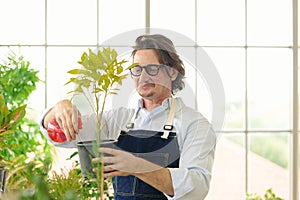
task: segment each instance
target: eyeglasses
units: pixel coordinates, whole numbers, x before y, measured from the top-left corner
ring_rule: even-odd
[[[156,76],[158,73],[160,68],[166,67],[166,65],[158,64],[149,64],[145,66],[142,66],[138,65],[130,69],[131,75],[137,77],[141,75],[143,69],[145,69],[148,75],[152,76]]]

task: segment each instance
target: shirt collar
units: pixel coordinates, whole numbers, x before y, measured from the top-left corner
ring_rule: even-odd
[[[164,99],[161,106],[163,109],[170,109],[171,105],[171,98],[173,97],[169,97],[169,98]],[[139,109],[144,108],[144,107],[143,103],[144,104],[142,99],[143,98],[139,99],[138,103],[138,107]],[[180,101],[180,106],[182,103],[182,102],[180,98],[176,98],[177,101]],[[173,98],[175,98],[174,96]]]

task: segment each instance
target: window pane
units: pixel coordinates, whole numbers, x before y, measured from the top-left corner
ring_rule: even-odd
[[[195,68],[195,55],[196,49],[193,47],[176,47],[177,51],[181,58],[184,64],[185,68],[185,76],[184,80],[185,86],[182,90],[177,93],[176,96],[181,97],[186,105],[188,106],[196,109],[196,87],[197,89],[196,80],[196,75],[197,71]]]
[[[122,81],[122,85],[117,86],[118,90],[116,91],[117,95],[108,95],[106,101],[105,106],[105,110],[109,110],[113,108],[122,107],[129,107],[136,108],[138,101],[139,96],[136,92],[133,79],[131,78],[129,70],[127,70],[123,73],[127,74],[127,78],[123,79]],[[87,99],[83,94],[79,94],[79,95],[74,96],[74,100],[73,102],[77,107],[80,111],[82,115],[86,114],[90,114],[94,112],[95,112],[90,105]],[[123,64],[125,70],[131,63],[132,65],[132,59],[131,55],[132,49],[131,47],[113,47],[117,52],[118,54],[118,58],[116,58],[120,61],[124,59],[124,60],[129,61]],[[94,99],[92,93],[90,96],[90,101],[94,102]],[[80,68],[83,66],[79,66]],[[103,96],[101,96],[102,100]]]
[[[248,156],[249,154],[249,193],[258,193],[262,195],[270,188],[279,196],[284,199],[289,199],[289,174],[288,170],[289,162],[289,143],[288,145],[289,138],[289,133],[283,134],[285,133],[279,134],[280,133],[273,134],[269,134],[265,133],[263,134],[251,134],[249,138],[249,146],[250,150]]]
[[[248,50],[248,99],[249,121],[249,128],[254,129],[267,129],[271,130],[284,129],[291,129],[291,113],[290,106],[291,98],[291,83],[292,79],[291,75],[292,59],[291,55],[292,51],[289,49],[254,49],[252,48]]]
[[[217,132],[221,131],[224,122],[225,114],[225,94],[222,79],[213,61],[203,48],[199,47],[197,50],[196,65],[198,70],[196,75],[197,77],[196,81],[198,110],[200,110],[203,115],[211,122]]]
[[[137,0],[126,1],[122,0],[108,0],[110,1],[103,0],[99,0],[99,39],[101,43],[107,40],[116,35],[118,35],[124,32],[131,31],[136,29],[140,29],[145,27],[145,1]],[[134,40],[129,42],[132,42],[129,44],[133,44]],[[124,38],[125,41],[128,38]]]
[[[195,40],[195,0],[184,0],[186,1],[178,0],[151,0],[150,3],[151,6],[150,11],[150,26],[154,28],[167,29],[171,30],[184,35],[188,37],[192,40]]]
[[[36,90],[33,91],[30,95],[27,101],[23,102],[28,105],[27,106],[26,113],[27,117],[32,118],[30,119],[36,120],[42,109],[44,109],[44,102],[45,100],[44,91],[45,86],[43,80],[44,82],[44,65],[45,67],[44,60],[45,59],[44,52],[44,47],[27,47],[21,46],[23,47],[1,47],[0,49],[0,53],[1,63],[8,60],[7,58],[11,52],[12,51],[18,56],[23,56],[24,60],[24,61],[28,61],[30,64],[28,68],[32,70],[38,71],[37,75],[41,81],[36,83]]]
[[[197,30],[198,34],[197,37],[200,45],[245,45],[245,1],[237,0],[200,0],[197,4],[197,16],[198,26]]]
[[[21,54],[24,55],[25,60],[29,61],[30,63],[30,68],[38,71],[37,75],[41,80],[37,85],[37,90],[33,91],[28,100],[27,111],[28,117],[29,115],[32,119],[36,120],[40,113],[40,111],[44,109],[45,105],[45,95],[44,97],[45,85],[44,81],[45,79],[45,48],[43,47],[21,47]]]
[[[241,199],[245,199],[245,185],[246,181],[245,172],[245,157],[244,134],[242,133],[238,134],[223,134],[222,136],[218,141],[216,148],[215,158],[214,163],[212,174],[212,178],[208,195],[206,200],[218,200],[222,199],[226,200]]]
[[[80,60],[82,53],[89,48],[79,48],[53,47],[49,47],[47,52],[48,56],[47,71],[47,98],[48,106],[52,106],[54,104],[58,101],[64,98],[71,98],[67,93],[73,89],[73,85],[63,85],[68,82],[71,75],[66,72],[71,69],[76,68],[80,68],[80,66],[77,62]]]
[[[47,22],[48,27],[48,31],[47,35],[49,44],[97,44],[97,4],[97,0],[91,0],[87,1],[83,0],[63,0],[65,1],[57,0],[47,1],[48,14]]]
[[[252,0],[247,2],[247,32],[248,30],[247,37],[248,45],[292,45],[292,0],[275,0],[277,1],[269,0]]]
[[[223,86],[225,91],[226,107],[226,115],[224,125],[224,130],[239,130],[244,129],[245,125],[245,118],[244,120],[245,113],[245,82],[245,50],[242,48],[205,48],[206,53],[207,52],[214,63],[221,77]]]
[[[25,0],[27,1],[19,0],[8,0],[10,1],[1,2],[0,11],[0,22],[1,26],[0,37],[1,38],[0,43],[3,44],[43,44],[45,39],[45,17],[45,8],[44,1],[40,0]]]

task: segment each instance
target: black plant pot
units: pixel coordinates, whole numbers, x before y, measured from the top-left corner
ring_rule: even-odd
[[[4,166],[0,166],[0,192],[3,192],[1,193],[5,192],[6,184],[6,180],[7,174],[9,170],[10,169]]]
[[[88,141],[81,141],[77,143],[77,147],[78,151],[79,159],[82,175],[85,178],[91,177],[95,177],[95,174],[92,169],[93,169],[92,164],[92,158],[95,158],[96,156],[97,149],[98,149],[96,140],[92,140]],[[117,140],[102,140],[100,144],[100,147],[116,148],[117,142]]]

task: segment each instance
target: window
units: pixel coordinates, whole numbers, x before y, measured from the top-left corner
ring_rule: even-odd
[[[0,34],[0,56],[4,59],[9,47],[16,51],[20,51],[35,69],[39,69],[39,76],[45,83],[39,83],[38,88],[30,98],[29,105],[33,109],[31,114],[35,119],[43,108],[53,105],[59,99],[69,97],[65,94],[71,89],[63,85],[68,81],[67,70],[75,67],[83,51],[103,45],[112,45],[125,57],[129,55],[130,47],[136,36],[144,32],[146,24],[150,26],[152,33],[161,32],[172,38],[186,66],[187,93],[179,93],[183,98],[192,93],[194,98],[185,98],[189,105],[198,109],[210,120],[214,120],[214,109],[222,109],[213,104],[209,82],[198,68],[203,60],[199,59],[199,55],[207,54],[219,75],[225,94],[225,116],[222,129],[218,130],[220,136],[218,141],[210,191],[206,199],[245,199],[245,192],[262,194],[271,187],[276,194],[285,199],[296,199],[295,194],[290,190],[298,192],[298,185],[290,185],[292,178],[296,183],[299,179],[291,169],[297,159],[291,148],[294,140],[293,134],[297,133],[292,124],[300,117],[293,115],[297,104],[293,98],[298,93],[293,89],[293,73],[297,64],[293,63],[293,16],[293,3],[298,0],[250,0],[188,0],[184,1],[176,0],[127,0],[50,0],[11,0],[0,2],[0,20],[2,27]],[[61,165],[57,165],[58,169],[68,164],[61,157]],[[117,103],[121,103],[113,99]]]

